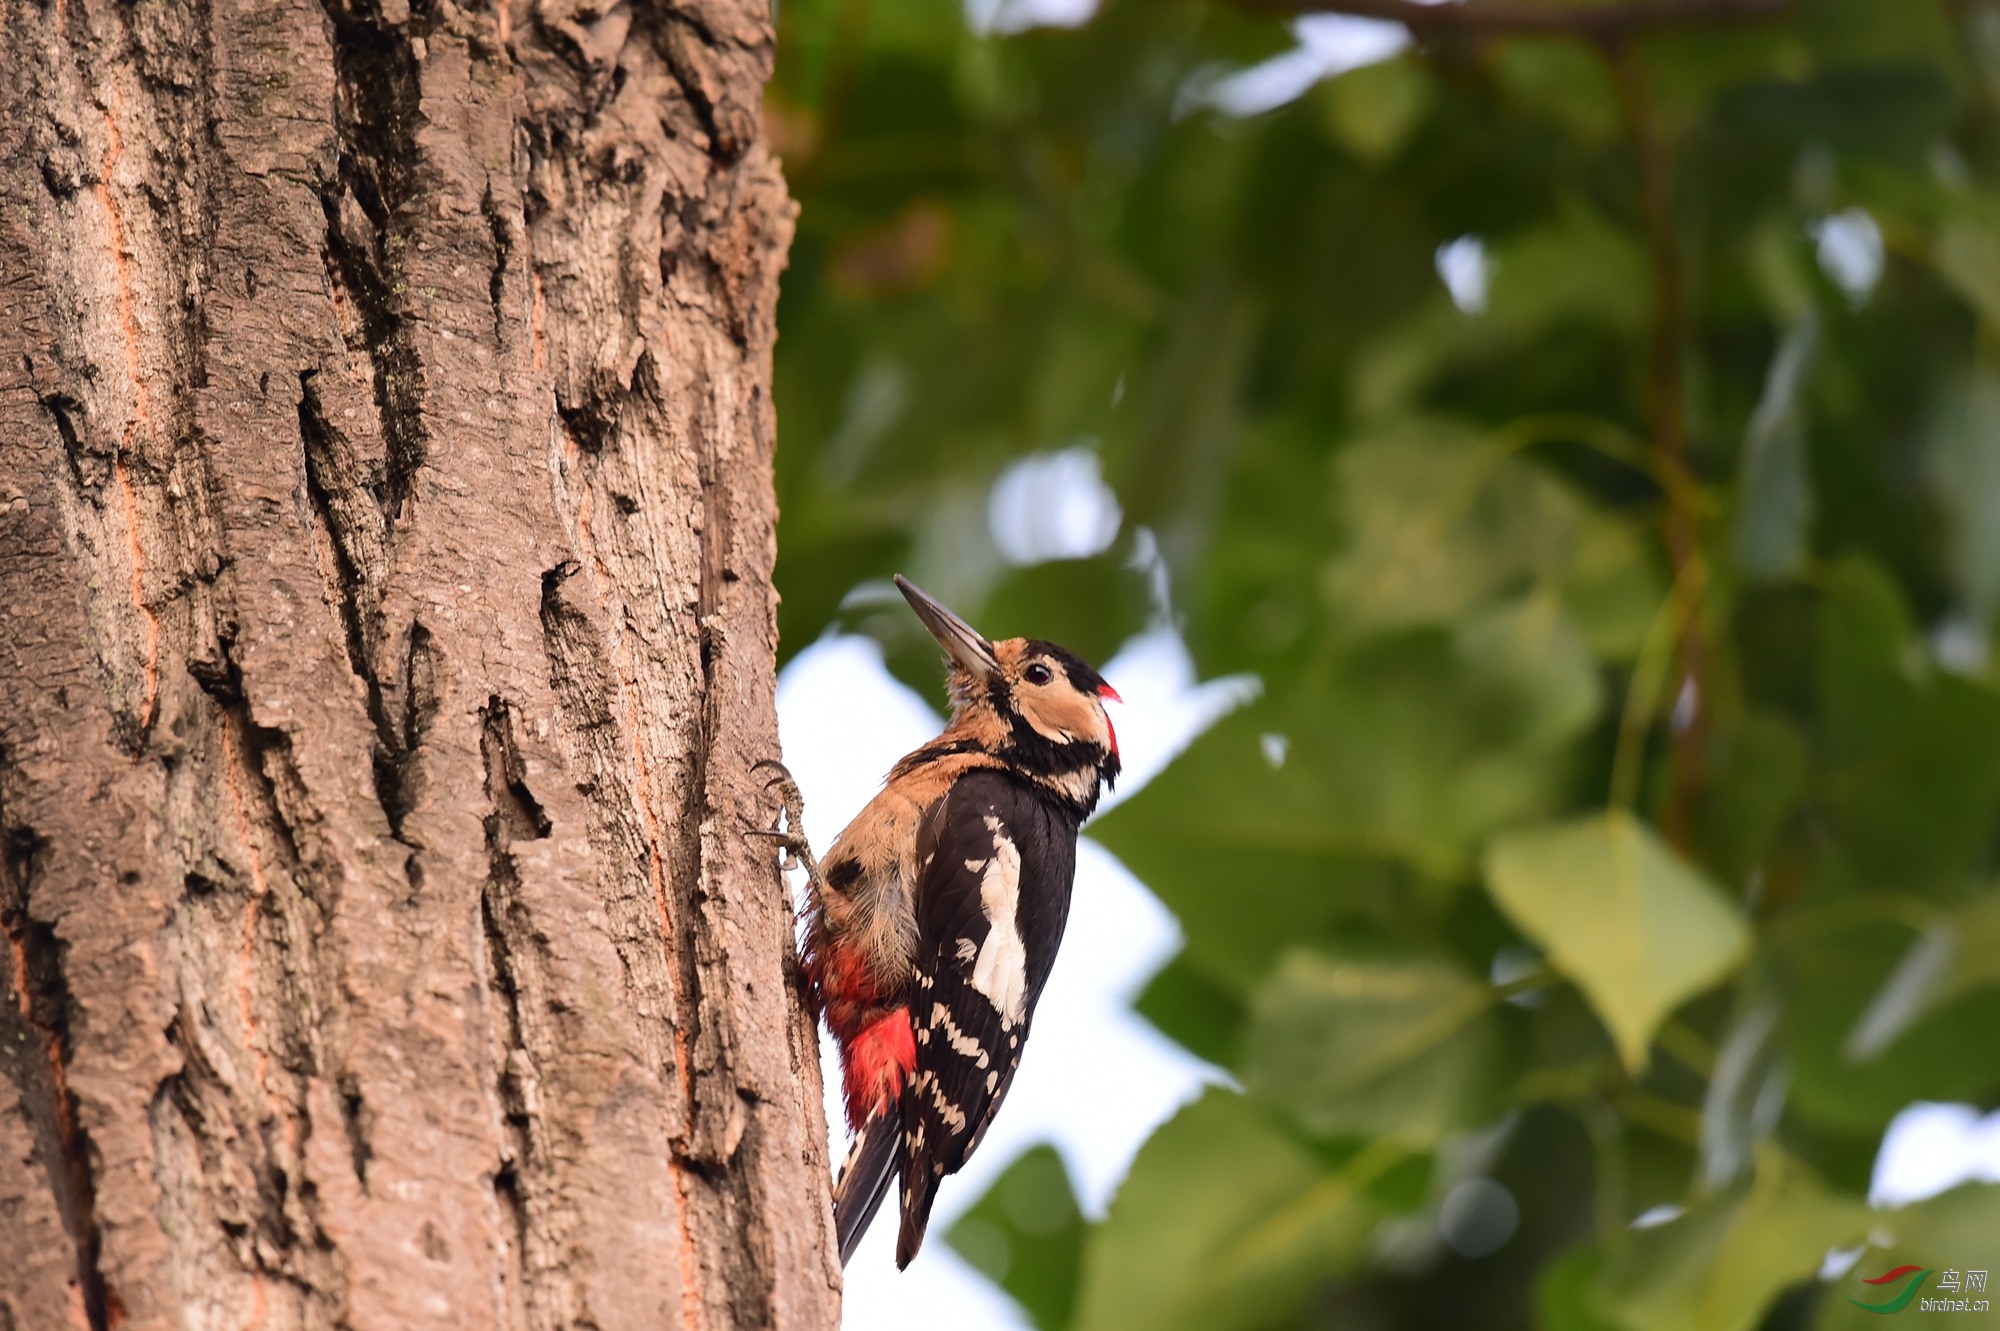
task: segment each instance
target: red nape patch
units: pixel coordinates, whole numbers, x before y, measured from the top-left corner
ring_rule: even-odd
[[[871,1114],[888,1109],[916,1061],[914,1034],[907,1007],[899,1007],[864,1028],[843,1046],[844,1098],[850,1127],[858,1131]]]

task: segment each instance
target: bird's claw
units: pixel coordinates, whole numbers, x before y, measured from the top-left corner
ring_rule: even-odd
[[[776,788],[781,795],[783,825],[749,830],[746,835],[773,841],[784,854],[780,867],[786,871],[796,867],[804,867],[815,890],[820,888],[820,870],[803,829],[803,798],[795,779],[782,763],[771,758],[753,763],[751,771],[769,767],[777,774],[764,784],[767,790]]]
[[[751,771],[769,767],[777,774],[765,783],[765,789],[777,788],[780,792],[787,825],[795,830],[803,827],[803,798],[795,779],[782,762],[771,759],[763,759],[753,764]]]

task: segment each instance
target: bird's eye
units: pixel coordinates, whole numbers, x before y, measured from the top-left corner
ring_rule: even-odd
[[[1028,665],[1024,672],[1024,678],[1030,683],[1036,685],[1044,685],[1050,682],[1052,678],[1052,671],[1045,665],[1038,662]]]

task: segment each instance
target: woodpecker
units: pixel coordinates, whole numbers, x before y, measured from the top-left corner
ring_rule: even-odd
[[[802,961],[810,995],[839,1046],[846,1114],[855,1140],[834,1188],[836,1231],[845,1265],[897,1176],[901,1182],[901,1219],[896,1261],[906,1268],[921,1244],[938,1186],[972,1156],[1009,1088],[1065,927],[1071,897],[1078,829],[1121,770],[1117,739],[1105,703],[1120,700],[1113,687],[1077,655],[1048,641],[1015,638],[993,643],[900,575],[895,584],[948,656],[951,719],[939,737],[898,761],[883,787],[815,866],[810,861]]]

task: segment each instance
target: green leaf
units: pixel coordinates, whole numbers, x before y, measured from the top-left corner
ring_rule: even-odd
[[[1327,569],[1326,584],[1336,606],[1360,628],[1376,631],[1451,620],[1483,602],[1562,571],[1577,522],[1577,504],[1559,483],[1517,459],[1504,457],[1455,427],[1426,422],[1383,431],[1346,449],[1336,468],[1339,508],[1349,540],[1347,551]]]
[[[1800,6],[1801,27],[1819,58],[1834,66],[1873,63],[1885,64],[1924,61],[1938,65],[1943,72],[1956,76],[1962,55],[1949,7],[1930,4],[1881,4],[1871,0],[1808,0]]]
[[[1808,552],[1813,503],[1807,466],[1804,410],[1801,398],[1819,340],[1819,322],[1816,312],[1810,310],[1788,330],[1766,374],[1763,391],[1748,429],[1742,455],[1740,489],[1734,536],[1738,561],[1753,577],[1772,578],[1793,574],[1800,568]]]
[[[1768,995],[1745,1004],[1734,1016],[1718,1045],[1703,1096],[1700,1129],[1701,1177],[1704,1185],[1714,1189],[1735,1182],[1776,1128],[1789,1077],[1780,1025],[1782,1010],[1777,998]]]
[[[1347,546],[1325,571],[1325,588],[1342,618],[1364,632],[1454,622],[1475,608],[1538,587],[1560,587],[1565,607],[1574,607],[1591,643],[1620,655],[1635,650],[1662,592],[1646,552],[1627,527],[1590,506],[1548,471],[1444,421],[1420,421],[1383,428],[1344,451],[1336,468],[1336,495]]]
[[[1586,729],[1602,709],[1602,687],[1588,646],[1552,592],[1543,592],[1462,617],[1455,634],[1454,649],[1459,660],[1467,665],[1470,699],[1488,734],[1503,735],[1506,746],[1525,755],[1553,755]]]
[[[1963,207],[1940,226],[1932,256],[1938,271],[1987,324],[2000,327],[2000,216],[1990,202],[1982,200],[1987,206],[1976,209]]]
[[[1324,121],[1332,135],[1358,157],[1377,163],[1396,154],[1416,131],[1435,100],[1434,79],[1417,59],[1406,57],[1364,66],[1327,81],[1316,94]]]
[[[1762,865],[1789,819],[1796,813],[1809,773],[1810,754],[1807,742],[1794,725],[1766,711],[1748,711],[1717,736],[1711,778],[1703,797],[1699,833],[1702,858],[1721,882],[1736,890],[1746,886],[1751,874]]]
[[[1666,594],[1666,581],[1652,552],[1651,537],[1631,522],[1591,509],[1585,514],[1561,582],[1561,602],[1593,653],[1602,659],[1621,662],[1635,659]]]
[[[1186,961],[1210,981],[1248,995],[1277,955],[1303,938],[1319,937],[1344,913],[1384,908],[1395,895],[1396,870],[1340,836],[1330,824],[1327,780],[1316,770],[1321,756],[1295,723],[1266,702],[1233,714],[1209,731],[1142,793],[1090,823],[1090,834],[1110,849],[1172,909],[1187,933]],[[1288,736],[1282,769],[1271,764],[1265,736]]]
[[[1178,955],[1155,974],[1133,1002],[1133,1010],[1153,1026],[1197,1056],[1224,1068],[1238,1065],[1246,1015],[1240,999],[1230,989],[1210,978],[1183,953]]]
[[[1602,1253],[1593,1245],[1583,1245],[1563,1254],[1545,1268],[1536,1287],[1536,1309],[1542,1331],[1618,1331],[1598,1306],[1597,1292],[1604,1261]]]
[[[1092,824],[1092,831],[1162,898],[1188,931],[1188,956],[1212,977],[1248,992],[1286,948],[1327,934],[1337,919],[1362,917],[1399,929],[1398,893],[1415,877],[1448,883],[1470,869],[1479,841],[1494,828],[1549,812],[1564,771],[1560,759],[1598,710],[1600,686],[1587,651],[1549,596],[1470,614],[1454,634],[1431,630],[1371,640],[1337,663],[1322,688],[1264,701],[1224,720],[1141,794]]]
[[[1963,386],[1945,393],[1938,419],[1928,439],[1927,469],[1930,486],[1945,517],[1948,565],[1960,602],[1986,634],[2000,610],[2000,452],[1990,445],[2000,430],[2000,375],[1986,368]],[[2000,247],[1996,247],[1995,293],[1996,310],[2000,310]],[[2000,327],[2000,319],[1988,318],[1993,327]]]
[[[1857,1021],[1847,1043],[1848,1054],[1859,1063],[1871,1060],[1924,1018],[1977,989],[2000,984],[2000,891],[1988,891],[1933,924],[1910,946]]]
[[[1877,565],[1853,558],[1828,573],[1821,625],[1820,686],[1824,741],[1817,786],[1830,833],[1853,876],[1866,886],[1957,894],[1981,865],[2000,811],[2000,695],[1989,687],[1932,669],[1915,635],[1902,596]]]
[[[1546,949],[1552,962],[1581,987],[1610,1031],[1628,1068],[1644,1068],[1654,1032],[1675,1006],[1728,974],[1743,959],[1751,937],[1739,911],[1711,882],[1672,853],[1649,828],[1621,810],[1574,822],[1511,833],[1495,841],[1486,855],[1487,883],[1496,901],[1523,932]]]
[[[1674,1221],[1631,1234],[1628,1253],[1606,1265],[1596,1304],[1624,1331],[1750,1331],[1782,1291],[1814,1276],[1828,1249],[1852,1243],[1868,1230],[1870,1214],[1860,1199],[1833,1192],[1802,1165],[1772,1148],[1762,1153],[1751,1185],[1704,1201]]]
[[[1244,1079],[1247,1089],[1287,1108],[1314,1133],[1389,1138],[1427,1148],[1476,1118],[1496,1060],[1491,989],[1444,960],[1389,960],[1331,956],[1303,951],[1289,954],[1257,996],[1247,1039]]]
[[[1648,309],[1647,258],[1643,247],[1629,229],[1615,225],[1577,201],[1561,206],[1552,224],[1509,238],[1495,247],[1488,314],[1498,329],[1524,339],[1568,323],[1619,334],[1636,334],[1644,325]]]
[[[1934,67],[1918,64],[1878,64],[1834,69],[1802,82],[1771,82],[1741,87],[1722,100],[1732,130],[1794,144],[1821,143],[1842,154],[1914,162],[1941,135],[1953,115],[1955,98],[1947,76]],[[1914,5],[1895,8],[1922,9],[1928,6]]]
[[[1750,277],[1765,308],[1773,319],[1791,326],[1816,311],[1815,264],[1793,217],[1770,214],[1756,221],[1744,238]]]
[[[1075,1331],[1244,1331],[1268,1325],[1288,1312],[1316,1285],[1359,1259],[1377,1215],[1366,1188],[1405,1157],[1394,1149],[1370,1148],[1330,1172],[1319,1157],[1277,1129],[1253,1101],[1217,1087],[1180,1112],[1146,1143],[1087,1250]]]
[[[1034,1146],[1008,1167],[983,1196],[956,1221],[945,1237],[954,1250],[1008,1293],[1025,1310],[1040,1331],[1064,1331],[1070,1324],[1075,1305],[1085,1230],[1064,1163],[1051,1145]]]
[[[1547,38],[1518,38],[1500,44],[1492,70],[1498,84],[1509,97],[1555,121],[1587,142],[1603,141],[1619,131],[1623,116],[1606,62],[1581,43]]]
[[[1952,997],[1926,995],[1917,982],[1924,968],[1944,963],[1935,944],[1926,949],[1923,933],[1897,920],[1899,903],[1878,893],[1850,900],[1854,912],[1845,928],[1831,928],[1803,919],[1781,954],[1793,995],[1786,1018],[1793,1074],[1789,1112],[1821,1129],[1872,1141],[1891,1118],[1912,1100],[1989,1100],[2000,1088],[2000,1065],[1970,1052],[1986,1047],[2000,1021],[2000,988],[1977,984]],[[1915,986],[1920,1012],[1899,1012],[1900,990]]]

